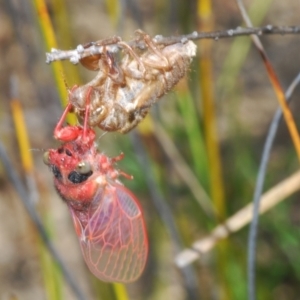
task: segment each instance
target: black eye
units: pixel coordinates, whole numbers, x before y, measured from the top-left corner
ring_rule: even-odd
[[[64,152],[64,148],[60,148],[56,150],[58,151],[57,152],[60,154],[62,154]]]
[[[68,178],[72,183],[76,184],[81,183],[87,180],[93,173],[91,170],[90,172],[85,174],[81,174],[75,171],[73,171],[69,173]]]
[[[52,165],[51,168],[51,170],[55,178],[58,178],[56,179],[60,180],[62,179],[62,175],[60,171],[56,166]]]

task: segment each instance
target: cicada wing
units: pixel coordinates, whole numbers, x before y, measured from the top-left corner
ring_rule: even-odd
[[[143,215],[135,196],[125,187],[118,184],[114,184],[99,189],[94,198],[89,209],[85,225],[79,220],[74,212],[72,213],[75,228],[77,233],[81,231],[81,235],[78,235],[84,258],[90,270],[95,276],[104,281],[123,282],[131,282],[137,279],[141,275],[146,263],[148,251],[148,243]],[[86,219],[81,216],[80,219]]]

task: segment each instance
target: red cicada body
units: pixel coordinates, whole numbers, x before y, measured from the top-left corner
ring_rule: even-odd
[[[49,149],[44,156],[44,161],[50,168],[54,176],[54,185],[59,194],[69,207],[85,261],[90,270],[95,276],[104,281],[123,282],[132,282],[140,276],[145,266],[148,252],[148,243],[145,225],[142,212],[138,201],[131,191],[124,187],[118,179],[119,175],[129,176],[114,168],[115,162],[122,159],[122,155],[112,159],[98,151],[94,142],[95,132],[91,129],[87,129],[85,138],[83,138],[83,128],[76,126],[62,128],[67,132],[77,133],[77,138],[64,143],[57,149]]]

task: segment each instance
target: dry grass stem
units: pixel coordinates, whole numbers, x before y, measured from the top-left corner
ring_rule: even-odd
[[[177,173],[190,189],[193,195],[203,210],[209,217],[214,217],[215,213],[209,197],[204,189],[200,184],[199,181],[191,170],[186,163],[165,131],[158,123],[155,123],[155,134],[159,142],[164,150],[166,154],[172,162],[172,164],[177,172]]]
[[[251,222],[253,215],[253,204],[250,203],[225,221],[224,223],[216,227],[209,236],[197,241],[189,248],[181,252],[175,259],[176,264],[180,267],[183,267],[198,259],[202,254],[211,250],[217,243],[219,241],[226,238],[232,233],[236,232],[246,225]],[[262,214],[275,206],[300,189],[300,171],[298,171],[272,188],[264,194],[262,195],[259,213]]]

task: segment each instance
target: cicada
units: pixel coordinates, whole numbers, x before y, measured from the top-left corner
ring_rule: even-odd
[[[148,242],[143,214],[138,201],[134,194],[119,181],[120,174],[130,179],[131,177],[125,173],[115,168],[115,163],[123,158],[123,154],[112,159],[98,151],[95,141],[95,133],[93,129],[79,126],[70,126],[62,127],[58,124],[55,130],[55,137],[63,142],[58,149],[49,149],[44,155],[44,162],[48,165],[54,176],[54,184],[58,193],[68,206],[85,261],[90,270],[95,276],[104,281],[121,282],[132,282],[140,276],[145,266],[148,252]]]

